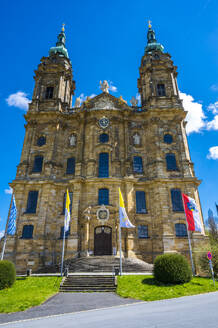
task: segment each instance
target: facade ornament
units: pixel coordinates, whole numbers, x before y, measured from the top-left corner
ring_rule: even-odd
[[[109,210],[104,206],[106,205],[102,205],[97,211],[97,219],[103,222],[103,221],[107,221],[109,218]]]
[[[74,134],[70,136],[69,140],[70,146],[75,146],[76,144],[76,134],[75,136]]]
[[[133,107],[137,107],[138,105],[138,100],[133,96],[130,101],[130,102],[132,106]]]
[[[133,136],[133,141],[134,145],[140,145],[140,135],[137,133],[136,132]]]
[[[100,80],[100,88],[103,92],[108,93],[109,93],[109,85],[107,81],[108,80],[104,80],[102,83]]]
[[[123,102],[127,104],[127,101],[122,98],[124,97],[120,96],[119,99]]]
[[[80,107],[81,100],[80,97],[77,97],[75,103],[74,107],[76,108]]]

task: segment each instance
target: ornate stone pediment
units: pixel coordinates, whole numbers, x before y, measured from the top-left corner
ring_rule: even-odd
[[[131,107],[123,100],[119,98],[117,98],[107,93],[104,92],[94,98],[88,99],[82,104],[83,109],[94,110],[131,110]]]

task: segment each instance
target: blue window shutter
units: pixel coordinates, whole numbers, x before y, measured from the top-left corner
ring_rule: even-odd
[[[176,162],[175,154],[169,153],[167,154],[166,155],[166,162],[167,170],[170,171],[176,171],[178,170]]]
[[[73,196],[73,192],[69,192],[70,204],[70,214],[72,212],[72,208]],[[66,191],[64,194],[63,205],[62,214],[65,214],[66,198]]]
[[[138,228],[138,236],[139,240],[141,238],[148,238],[148,226],[146,225],[139,225]]]
[[[101,205],[109,205],[109,190],[104,188],[103,189],[99,189],[98,200],[98,204]]]
[[[37,203],[38,195],[38,191],[29,191],[27,203],[26,213],[36,213]]]
[[[136,213],[140,213],[143,214],[147,213],[146,206],[145,192],[143,191],[136,191]]]
[[[46,137],[42,136],[37,139],[37,144],[36,142],[37,146],[39,146],[40,147],[44,145],[45,143],[46,145]]]
[[[136,173],[143,173],[143,170],[142,157],[138,156],[134,156],[133,161],[133,171]]]
[[[166,96],[165,87],[165,85],[163,84],[157,84],[157,96]]]
[[[31,239],[33,236],[33,227],[34,229],[33,225],[25,225],[23,226],[22,237],[24,239]]]
[[[99,140],[101,143],[105,143],[109,141],[109,137],[108,134],[104,133],[103,133],[99,136]]]
[[[107,153],[100,153],[99,156],[99,177],[109,177],[109,154]]]
[[[34,161],[33,168],[32,172],[40,172],[42,171],[43,157],[44,156],[35,156]]]
[[[175,228],[177,238],[178,237],[187,237],[187,228],[185,224],[181,223],[177,223],[176,225],[175,223]]]
[[[72,157],[67,159],[67,163],[66,174],[74,174],[75,172],[75,159],[76,158]]]
[[[164,143],[171,144],[173,142],[173,138],[172,135],[168,134],[165,134],[164,137]]]
[[[171,193],[172,207],[174,212],[184,212],[183,204],[182,199],[181,193],[180,189],[171,189]]]

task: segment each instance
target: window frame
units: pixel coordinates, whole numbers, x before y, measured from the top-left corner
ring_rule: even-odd
[[[103,143],[108,143],[109,141],[109,135],[106,133],[101,133],[99,136],[99,142],[105,144]],[[106,140],[101,140],[103,136],[104,139],[106,136],[107,136]]]
[[[41,147],[45,145],[46,143],[46,137],[42,135],[43,136],[39,136],[36,141],[36,146]],[[44,142],[45,143],[40,144],[39,140],[41,139],[42,140],[43,138]]]
[[[184,223],[175,223],[175,233],[176,237],[181,238],[186,238],[188,237],[188,233],[186,224]],[[182,227],[183,225],[183,229]]]
[[[38,200],[39,191],[37,190],[30,190],[28,193],[27,200],[26,209],[25,213],[28,214],[35,214],[37,210]],[[36,198],[35,203],[33,208],[32,211],[30,206],[27,205],[30,205],[31,201],[30,199],[30,195],[34,195],[34,193]]]
[[[145,191],[140,190],[136,190],[135,193],[136,209],[136,214],[146,214],[148,213],[147,210],[146,198],[146,194]],[[143,197],[138,195],[144,195],[144,197],[142,198],[145,206],[144,207],[146,208],[142,208],[142,206],[140,210],[139,208],[139,204],[140,200],[139,196],[140,197]]]
[[[43,168],[43,163],[44,157],[41,155],[35,155],[34,158],[32,170],[32,173],[41,173]],[[39,163],[37,163],[37,159],[38,160],[41,159],[41,162]]]
[[[173,153],[167,153],[165,154],[166,170],[169,171],[179,171],[177,164],[176,155]]]
[[[109,153],[107,152],[101,152],[100,154],[99,152],[98,165],[98,177],[101,178],[109,178]],[[105,162],[103,161],[107,162],[107,166],[105,167],[101,165]],[[102,155],[108,155],[104,157],[106,158],[104,159],[103,157],[102,159],[100,158],[104,156]],[[106,159],[107,157],[107,161]]]
[[[133,156],[133,172],[136,174],[143,174],[144,170],[143,172],[143,160],[141,156]],[[135,162],[136,159],[140,159],[141,163],[140,164]],[[140,170],[137,169],[137,167],[140,167]]]
[[[185,213],[184,212],[184,208],[182,198],[182,194],[181,189],[177,188],[172,188],[170,189],[171,197],[172,211],[175,212]],[[178,205],[176,208],[176,204],[174,200],[173,202],[173,192],[176,193],[174,192],[178,192],[180,193],[180,197],[178,196],[180,198],[179,203],[180,201],[179,206],[180,204],[179,208]]]
[[[102,188],[98,189],[98,205],[109,205],[109,189],[107,188]],[[104,201],[105,197],[107,200],[106,202],[100,201],[100,199],[101,197]],[[100,195],[104,190],[105,194],[104,196],[102,195],[104,194]]]
[[[29,225],[24,225],[22,230],[22,236],[21,236],[21,239],[33,239],[33,231],[34,231],[34,225],[30,224]],[[25,236],[25,234],[28,235],[28,236]],[[26,233],[24,234],[24,232]],[[31,236],[29,236],[30,234]],[[25,228],[27,228],[25,229]],[[25,231],[25,230],[27,230]],[[30,232],[32,232],[30,233]],[[30,229],[31,228],[31,229]],[[28,230],[29,230],[29,231]]]
[[[163,138],[163,142],[166,144],[172,144],[173,142],[173,136],[169,133],[165,133]],[[169,142],[166,140],[169,136],[171,139],[171,141]]]
[[[137,229],[138,239],[148,239],[149,238],[148,229],[148,225],[141,224],[137,226]],[[140,227],[146,228],[146,237],[145,235],[141,235],[140,237],[139,233],[139,227],[142,228]]]
[[[165,97],[166,95],[166,88],[164,83],[157,83],[156,87],[157,97]]]
[[[54,87],[52,86],[47,86],[45,92],[45,99],[48,100],[53,99],[54,93]]]
[[[66,172],[64,172],[68,175],[74,175],[75,173],[75,168],[76,162],[75,157],[69,157],[68,159],[67,157]],[[69,163],[70,165],[70,161],[72,161],[73,165],[70,166]],[[70,169],[71,167],[71,171]]]

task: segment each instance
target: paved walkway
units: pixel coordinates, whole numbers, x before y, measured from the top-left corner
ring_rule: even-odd
[[[137,302],[142,302],[132,299],[126,299],[120,297],[114,293],[106,292],[93,292],[91,293],[59,293],[54,296],[41,305],[32,308],[25,311],[8,314],[0,314],[0,324],[15,321],[43,317],[60,314],[67,313],[77,312],[87,310],[98,309],[121,305],[129,304]]]

